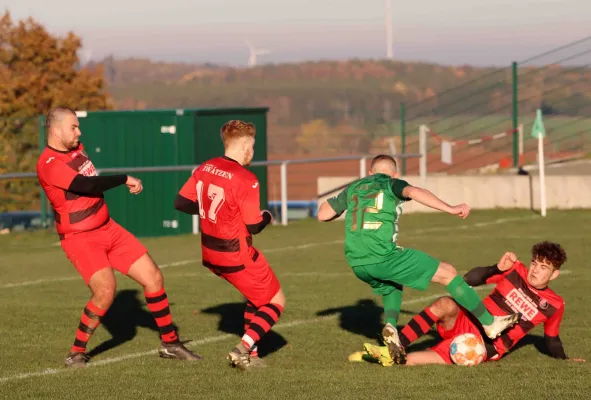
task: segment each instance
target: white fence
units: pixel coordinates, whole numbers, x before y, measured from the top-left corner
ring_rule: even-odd
[[[251,163],[251,166],[280,166],[281,225],[288,225],[288,202],[287,189],[289,184],[288,177],[288,166],[298,164],[324,163],[329,162],[359,160],[359,177],[365,177],[368,168],[367,160],[372,158],[376,155],[367,154],[363,155],[323,158],[297,159],[257,161]],[[135,172],[171,172],[176,171],[180,172],[184,171],[191,172],[199,166],[197,165],[185,165],[183,166],[164,166],[142,167],[102,168],[97,169],[97,174],[108,173],[118,173],[131,174]],[[421,147],[421,154],[393,154],[392,156],[396,158],[421,158],[419,174],[422,181],[425,181],[427,173],[426,154],[426,144]],[[27,179],[36,178],[36,173],[12,173],[10,174],[0,175],[0,180],[7,179]],[[198,233],[198,218],[194,215],[193,222],[193,233]],[[45,198],[42,194],[42,207],[46,209]],[[421,140],[426,143],[425,137]]]

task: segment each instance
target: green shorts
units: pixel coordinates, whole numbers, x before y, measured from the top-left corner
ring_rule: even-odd
[[[438,268],[440,261],[418,250],[404,248],[398,248],[393,256],[384,261],[374,264],[370,264],[353,267],[353,271],[359,279],[367,283],[373,288],[373,292],[377,295],[388,295],[398,288],[400,290],[400,285],[423,291],[427,289],[432,279]]]

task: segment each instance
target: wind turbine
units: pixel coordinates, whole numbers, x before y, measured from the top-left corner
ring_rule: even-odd
[[[393,59],[393,48],[392,25],[391,1],[391,0],[385,0],[385,23],[386,45],[386,55],[387,59]]]
[[[245,39],[246,40],[244,40],[249,50],[249,54],[248,65],[249,67],[253,67],[257,65],[257,56],[263,55],[270,54],[270,51],[265,49],[257,49],[253,46],[251,42]]]

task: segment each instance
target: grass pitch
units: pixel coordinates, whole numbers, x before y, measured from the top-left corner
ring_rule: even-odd
[[[393,367],[347,362],[347,356],[367,342],[375,343],[382,324],[381,302],[364,283],[356,279],[343,258],[343,222],[324,223],[308,220],[293,222],[287,227],[271,226],[255,238],[255,245],[263,251],[276,272],[287,296],[286,310],[275,329],[261,342],[260,350],[270,367],[246,374],[229,367],[224,357],[242,334],[243,299],[235,289],[201,266],[199,238],[192,236],[143,240],[158,263],[162,265],[173,316],[183,340],[194,340],[189,346],[204,357],[199,363],[187,363],[160,359],[156,354],[158,334],[138,284],[118,274],[118,298],[87,347],[94,356],[87,369],[71,370],[62,367],[89,293],[58,245],[57,235],[49,233],[18,234],[0,237],[0,305],[3,312],[0,327],[0,398],[15,399],[61,398],[108,399],[230,399],[385,399],[396,398],[411,399],[518,398],[523,399],[588,398],[591,355],[589,292],[591,277],[587,259],[591,245],[591,211],[550,211],[546,219],[525,211],[474,212],[466,221],[442,214],[405,215],[400,222],[400,245],[420,249],[455,265],[459,271],[496,262],[504,251],[513,250],[527,264],[531,245],[546,238],[563,244],[569,256],[562,275],[550,286],[565,298],[566,310],[560,333],[568,356],[588,359],[584,364],[550,359],[537,349],[544,330],[539,326],[524,339],[519,348],[500,361],[469,368],[449,366]],[[434,284],[425,292],[405,290],[401,325],[439,296],[445,294],[445,288]],[[437,333],[433,331],[409,350],[425,348],[434,342]],[[484,298],[488,289],[478,291]]]

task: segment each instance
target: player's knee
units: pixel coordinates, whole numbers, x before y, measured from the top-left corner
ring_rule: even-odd
[[[93,302],[99,307],[103,309],[108,309],[112,303],[114,299],[116,292],[116,282],[107,283],[100,286],[95,289],[93,293]]]
[[[435,275],[437,282],[447,286],[458,274],[454,266],[447,263],[441,262]]]
[[[128,272],[128,275],[143,286],[146,291],[151,292],[157,291],[163,288],[163,276],[161,271],[151,257],[147,253],[133,263]]]
[[[430,308],[431,312],[441,319],[444,319],[448,317],[453,317],[457,314],[458,306],[456,302],[449,296],[445,296],[438,299],[432,304]]]
[[[155,287],[163,287],[163,275],[160,269],[156,268],[153,273],[151,279],[151,285]]]

